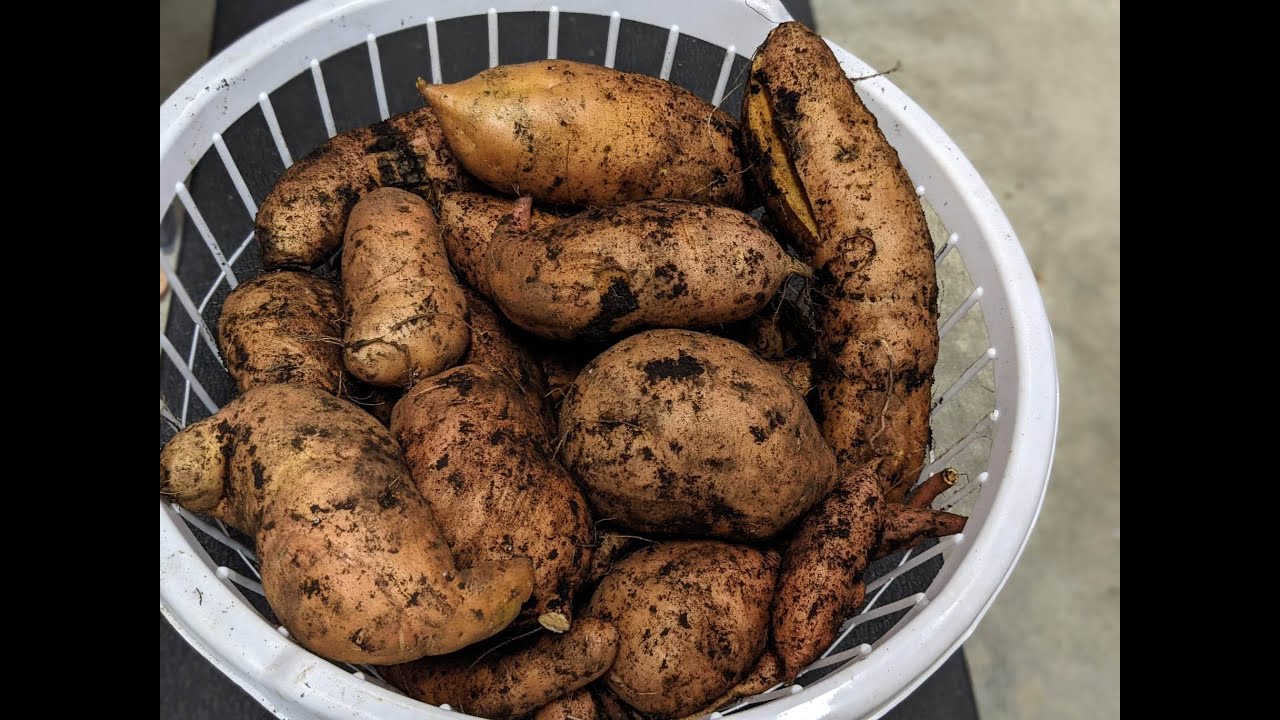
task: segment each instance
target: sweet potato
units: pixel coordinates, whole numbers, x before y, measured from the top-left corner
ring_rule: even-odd
[[[780,372],[792,386],[796,388],[802,396],[807,396],[814,388],[813,365],[812,361],[806,358],[789,358],[785,359],[772,360],[768,363]]]
[[[211,417],[181,431],[160,451],[160,491],[186,508],[222,520],[255,539],[266,600],[294,639],[322,657],[354,663],[395,663],[456,650],[498,632],[513,620],[532,591],[532,565],[526,557],[500,560],[458,569],[426,503],[414,486],[394,439],[376,420],[349,403],[311,386],[280,384],[252,388]]]
[[[337,394],[343,386],[341,304],[338,289],[327,280],[307,273],[283,271],[263,275],[241,284],[225,298],[218,324],[217,341],[228,371],[242,392],[258,385],[284,383],[309,385]]]
[[[784,681],[784,671],[780,660],[776,654],[767,648],[751,670],[740,682],[719,698],[709,703],[702,709],[689,714],[682,720],[697,720],[736,702],[765,692]]]
[[[349,321],[345,336],[344,363],[352,375],[371,384],[386,387],[406,387],[421,378],[432,376],[456,363],[466,351],[470,335],[466,320],[467,308],[463,290],[452,273],[431,210],[423,200],[413,194],[393,188],[382,188],[369,193],[351,210],[342,259],[343,297]]]
[[[623,534],[609,530],[597,530],[591,563],[584,581],[584,586],[593,588],[610,572],[614,565],[641,545],[644,541],[636,536]]]
[[[959,479],[959,473],[954,468],[947,468],[934,474],[912,490],[904,504],[910,507],[923,508],[929,508],[934,500],[944,492],[953,487]]]
[[[776,370],[742,346],[724,338],[689,331],[668,329],[644,332],[625,339],[600,355],[583,371],[562,405],[560,419],[564,463],[583,485],[596,513],[626,528],[646,533],[683,533],[752,541],[773,536],[829,492],[835,480],[835,461],[799,392]]]
[[[599,715],[593,695],[587,690],[583,689],[557,699],[540,708],[533,716],[531,720],[597,720]]]
[[[885,506],[881,539],[874,552],[873,559],[884,557],[917,544],[927,539],[962,533],[968,518],[953,513],[890,503]]]
[[[286,170],[261,205],[257,213],[254,234],[260,245],[263,264],[269,269],[286,266],[311,267],[322,262],[340,247],[349,212],[362,195],[381,186],[398,187],[432,198],[442,192],[474,188],[474,182],[461,169],[449,148],[433,112],[426,107],[389,118],[375,125],[338,134]]]
[[[451,149],[470,173],[500,192],[531,195],[542,202],[596,206],[653,198],[690,199],[738,207],[744,200],[743,167],[735,141],[737,126],[731,117],[678,86],[651,77],[578,62],[549,60],[490,68],[462,82],[432,86],[419,79],[418,90],[436,112]]]
[[[619,562],[594,592],[586,614],[615,624],[621,637],[616,660],[604,678],[605,684],[631,707],[657,718],[673,718],[688,714],[724,694],[746,675],[763,651],[768,633],[768,614],[777,574],[777,556],[747,547],[712,541],[681,541],[641,549]]]
[[[486,368],[504,377],[516,386],[530,407],[539,414],[548,435],[553,437],[558,431],[557,422],[553,414],[546,380],[540,365],[516,339],[507,322],[490,303],[477,292],[468,288],[463,288],[470,314],[469,318],[470,340],[469,347],[460,364],[471,364]]]
[[[404,450],[416,486],[427,500],[446,539],[461,563],[469,564],[524,556],[533,559],[534,589],[532,602],[522,612],[520,624],[536,620],[553,629],[563,630],[572,616],[573,595],[585,576],[591,560],[592,524],[584,497],[571,476],[553,459],[541,418],[511,383],[491,370],[466,364],[421,382],[409,390],[393,411],[392,432]]]
[[[489,250],[485,270],[492,296],[505,315],[520,327],[547,338],[598,341],[640,327],[705,327],[745,319],[765,306],[791,274],[808,274],[808,267],[790,257],[751,216],[729,208],[674,201],[646,201],[588,210],[536,232],[531,227],[529,198],[522,198],[499,224]]]
[[[888,500],[899,500],[922,467],[930,437],[929,418],[933,373],[938,354],[937,283],[930,236],[915,187],[870,111],[864,105],[823,39],[797,22],[778,25],[756,52],[744,101],[745,143],[770,214],[790,230],[790,240],[813,260],[816,284],[815,303],[820,333],[817,356],[824,369],[816,397],[823,430],[841,462],[856,466],[877,462]]]
[[[537,641],[514,650],[502,648],[481,657],[473,650],[441,658],[425,658],[416,662],[385,668],[384,676],[393,684],[420,701],[438,705],[446,703],[458,711],[495,720],[523,715],[577,690],[604,674],[613,663],[619,647],[619,633],[611,623],[585,618],[563,635],[544,633]]]
[[[460,277],[471,287],[488,297],[490,293],[484,271],[487,254],[495,230],[500,220],[512,211],[510,199],[479,192],[455,192],[441,195],[438,222],[451,265]],[[531,216],[531,229],[538,231],[559,220],[558,216],[534,207]]]
[[[816,659],[834,640],[842,622],[861,602],[865,586],[856,578],[865,568],[879,536],[884,508],[879,478],[871,468],[842,473],[835,489],[805,517],[784,554],[772,615],[773,641],[788,679],[794,679],[801,670]]]

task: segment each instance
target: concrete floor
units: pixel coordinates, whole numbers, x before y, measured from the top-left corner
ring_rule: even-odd
[[[987,720],[1011,718],[1119,718],[1120,680],[1120,260],[1120,9],[1118,0],[977,0],[961,3],[938,0],[813,0],[821,32],[878,68],[902,64],[892,79],[928,111],[958,143],[991,186],[1016,228],[1038,277],[1055,333],[1062,395],[1060,434],[1053,479],[1040,521],[1015,574],[966,647],[981,715]],[[161,0],[161,100],[206,59],[214,0]]]

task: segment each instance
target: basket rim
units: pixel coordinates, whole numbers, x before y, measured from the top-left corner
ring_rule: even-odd
[[[935,597],[913,610],[897,631],[861,661],[830,674],[793,695],[735,713],[742,718],[774,717],[788,710],[845,716],[880,717],[921,684],[969,637],[1010,576],[1027,543],[1045,497],[1057,433],[1059,393],[1052,334],[1030,265],[1005,215],[976,170],[945,132],[908,96],[882,75],[858,84],[861,95],[876,94],[894,120],[919,140],[967,205],[985,239],[998,290],[1005,294],[1008,313],[988,333],[1008,332],[1013,353],[1002,353],[997,365],[997,385],[1012,384],[997,394],[997,412],[1010,420],[999,429],[1014,437],[1003,463],[1005,475],[1018,480],[1000,485],[980,531],[960,537],[968,549]],[[238,595],[231,581],[216,574],[193,553],[200,544],[164,499],[160,500],[161,613],[194,648],[269,710],[283,717],[285,709],[325,715],[446,718],[461,717],[358,679],[284,638]],[[212,105],[231,95],[259,97],[252,88],[235,85],[249,69],[324,25],[337,23],[356,10],[398,4],[403,0],[310,0],[266,22],[211,59],[160,106],[160,216],[174,199],[174,187],[191,169],[178,150],[185,142],[208,148],[211,132],[199,121]],[[791,18],[777,0],[723,0],[748,6],[768,26]],[[561,0],[559,10],[606,15],[624,1]],[[549,10],[552,4],[513,0],[493,0],[463,15],[486,11]],[[686,0],[651,0],[643,12],[628,10],[627,18],[644,22],[679,8]],[[847,76],[871,75],[873,69],[828,39]],[[305,691],[291,690],[300,674],[310,680]],[[438,6],[461,6],[460,1],[442,0]]]

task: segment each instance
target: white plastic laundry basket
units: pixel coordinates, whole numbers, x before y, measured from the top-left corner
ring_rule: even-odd
[[[527,0],[316,0],[278,16],[219,54],[163,104],[160,111],[160,262],[172,291],[161,322],[161,444],[184,424],[206,417],[234,395],[211,335],[226,292],[261,269],[251,226],[257,206],[284,168],[331,135],[418,106],[413,78],[453,82],[491,65],[550,57],[577,59],[668,78],[736,115],[748,59],[776,23],[790,18],[776,0],[560,0],[555,5]],[[856,85],[897,150],[931,213],[942,285],[942,351],[935,387],[935,448],[924,474],[948,466],[960,468],[964,481],[935,501],[935,507],[957,507],[971,516],[965,533],[877,562],[868,571],[868,600],[826,657],[800,676],[799,682],[721,711],[741,717],[877,717],[912,691],[968,637],[1012,571],[1033,526],[1046,488],[1056,435],[1057,385],[1051,334],[1032,272],[1009,224],[975,170],[941,129],[889,80],[875,76]],[[262,600],[250,541],[215,522],[181,510],[160,500],[160,610],[194,648],[277,715],[290,718],[445,718],[459,715],[406,698],[382,683],[371,669],[329,663],[293,643]],[[832,46],[851,78],[875,72],[846,51]]]

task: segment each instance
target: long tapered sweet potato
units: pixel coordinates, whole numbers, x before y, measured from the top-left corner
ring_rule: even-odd
[[[534,570],[534,600],[522,612],[521,623],[536,621],[560,631],[571,621],[573,596],[585,576],[591,560],[592,524],[584,496],[567,471],[553,460],[541,415],[504,376],[475,365],[463,365],[419,383],[408,391],[393,411],[392,432],[403,449],[415,483],[429,503],[441,531],[461,563],[468,564],[519,557],[531,558]]]
[[[484,271],[485,262],[495,229],[502,218],[511,213],[511,199],[480,192],[455,192],[441,195],[438,222],[451,266],[470,287],[489,298],[490,292]],[[535,207],[531,214],[531,228],[536,231],[558,221],[559,217]]]
[[[384,677],[418,700],[437,705],[446,703],[456,710],[472,715],[496,719],[516,717],[530,712],[558,698],[578,690],[605,673],[613,663],[619,647],[619,632],[611,623],[584,617],[562,636],[546,633],[537,641],[515,650],[499,649],[478,658],[476,652],[470,651],[443,658],[425,658],[419,661],[385,668]]]
[[[637,327],[705,327],[745,319],[765,306],[791,274],[807,275],[810,269],[788,255],[751,216],[729,208],[666,200],[645,201],[588,210],[536,232],[531,228],[531,201],[526,197],[515,202],[512,213],[499,223],[487,256],[486,274],[493,299],[508,318],[520,327],[547,338],[601,341]]]
[[[340,247],[349,212],[362,195],[378,187],[398,187],[434,200],[439,193],[474,188],[474,181],[462,171],[447,144],[431,108],[419,108],[365,128],[354,129],[334,136],[284,172],[258,210],[254,231],[265,267],[310,267],[319,264]]]
[[[241,391],[263,384],[286,383],[313,385],[336,395],[343,387],[341,302],[338,289],[329,281],[307,273],[283,271],[265,274],[241,284],[225,298],[218,323],[217,341],[227,368]]]
[[[878,463],[888,500],[899,499],[922,467],[930,436],[929,417],[933,371],[938,356],[937,283],[930,237],[918,196],[898,157],[821,37],[796,22],[776,26],[756,53],[744,99],[745,146],[772,217],[789,230],[790,240],[810,257],[815,270],[815,301],[819,329],[818,358],[824,367],[816,401],[825,433],[843,464]]]
[[[476,291],[464,287],[469,313],[470,343],[467,352],[460,361],[460,365],[478,365],[503,376],[516,386],[531,408],[540,415],[549,437],[558,433],[558,425],[552,410],[552,403],[548,396],[550,392],[540,364],[533,357],[514,337],[513,329],[491,304]]]
[[[255,539],[266,600],[294,639],[324,658],[355,663],[394,663],[453,651],[490,636],[510,623],[532,591],[532,565],[526,557],[498,560],[459,569],[422,496],[416,489],[393,438],[375,419],[354,406],[314,387],[280,384],[254,387],[212,416],[181,431],[163,448],[160,458],[160,491],[186,508],[222,520]]]
[[[675,198],[737,206],[744,200],[743,167],[735,143],[736,124],[731,117],[674,84],[651,77],[578,62],[549,60],[491,68],[461,82],[441,86],[418,81],[418,90],[436,112],[450,147],[469,172],[500,192],[531,195],[542,202],[596,206],[653,198]]]
[[[861,603],[864,587],[857,577],[865,568],[879,537],[884,509],[879,478],[871,468],[842,473],[835,489],[804,518],[784,555],[772,615],[774,645],[784,667],[787,679],[792,679],[833,642],[842,622]]]
[[[884,557],[917,544],[927,539],[957,534],[963,531],[967,521],[966,517],[943,511],[937,511],[927,508],[917,508],[895,503],[890,503],[885,506],[882,528],[882,537],[876,548],[873,559]]]

